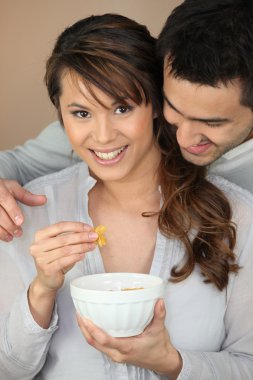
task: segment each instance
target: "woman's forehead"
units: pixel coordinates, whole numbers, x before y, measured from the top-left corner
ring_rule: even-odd
[[[78,73],[73,70],[67,70],[64,70],[61,76],[61,94],[68,88],[72,88],[72,91],[78,92],[86,99],[91,102],[97,102],[101,104],[105,103],[101,100],[106,97],[112,101],[127,103],[131,101],[135,103],[140,104],[144,101],[146,102],[144,91],[139,83],[135,83],[135,81],[130,81],[122,76],[118,75],[114,77],[114,75],[110,78],[106,78],[104,82],[102,78],[98,78],[102,80],[99,83],[97,78],[92,79],[82,76]]]

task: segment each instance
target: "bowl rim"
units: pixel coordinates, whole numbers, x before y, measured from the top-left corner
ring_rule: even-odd
[[[160,277],[147,274],[126,272],[114,272],[110,273],[106,272],[107,273],[102,273],[87,275],[83,275],[71,280],[70,285],[70,290],[72,298],[76,300],[87,302],[96,303],[106,303],[115,302],[119,303],[130,302],[128,303],[147,301],[156,298],[163,298],[165,289],[165,281]],[[111,277],[115,278],[124,276],[128,276],[130,275],[134,277],[145,278],[151,277],[155,282],[152,286],[143,288],[136,291],[108,290],[88,289],[78,286],[78,282],[80,282],[82,278],[94,277]],[[102,300],[96,301],[95,298],[101,296],[102,293],[106,298]]]

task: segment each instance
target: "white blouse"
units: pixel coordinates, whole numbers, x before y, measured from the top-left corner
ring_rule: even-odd
[[[100,273],[105,271],[99,250],[87,253],[85,259],[77,264],[67,273],[63,287],[58,292],[57,301],[50,327],[44,330],[34,322],[29,309],[27,299],[27,288],[36,274],[35,266],[32,258],[29,254],[29,247],[37,230],[62,220],[79,221],[92,224],[88,212],[88,192],[95,185],[95,180],[89,176],[87,166],[83,162],[57,173],[46,176],[33,181],[27,187],[31,192],[47,194],[48,201],[46,205],[34,208],[22,205],[25,216],[24,235],[12,243],[0,243],[0,378],[8,380],[16,379],[63,380],[147,380],[168,379],[151,371],[130,365],[115,363],[103,354],[87,344],[77,325],[74,306],[70,294],[69,284],[71,279],[85,274]],[[252,195],[219,177],[212,177],[211,180],[224,191],[230,200],[233,208],[233,220],[238,226],[236,252],[241,268],[238,275],[231,274],[227,289],[221,292],[212,284],[205,284],[197,265],[191,276],[184,281],[176,284],[168,282],[165,298],[167,315],[166,323],[172,342],[182,355],[184,365],[177,380],[253,380],[253,199]],[[158,230],[155,251],[150,273],[167,280],[170,276],[171,268],[180,262],[184,255],[184,249],[179,241],[165,238]]]

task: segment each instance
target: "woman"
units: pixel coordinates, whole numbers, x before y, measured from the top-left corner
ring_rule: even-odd
[[[84,162],[63,171],[34,181],[28,185],[29,191],[47,194],[48,204],[35,209],[24,207],[26,225],[24,236],[9,246],[2,245],[1,249],[9,250],[26,287],[7,314],[2,318],[1,333],[3,337],[0,356],[2,373],[6,378],[69,379],[195,379],[200,375],[202,379],[213,378],[247,379],[253,376],[252,297],[252,275],[253,261],[251,252],[252,240],[253,200],[248,194],[221,179],[214,178],[209,183],[202,168],[196,168],[182,159],[169,129],[161,117],[161,69],[155,58],[155,41],[144,27],[122,16],[108,14],[101,16],[92,16],[76,23],[61,34],[47,63],[46,82],[50,98],[56,107],[73,149]],[[140,336],[129,338],[112,338],[88,321],[79,319],[80,331],[75,320],[75,312],[69,292],[69,281],[77,276],[106,271],[151,273],[168,280],[165,300],[156,303],[154,319]],[[107,227],[107,244],[99,250],[96,244],[97,235],[92,227],[101,224]],[[33,260],[28,254],[29,245]]]

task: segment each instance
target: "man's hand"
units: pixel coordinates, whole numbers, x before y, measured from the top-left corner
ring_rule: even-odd
[[[22,230],[21,226],[24,220],[24,218],[21,210],[17,203],[19,201],[24,204],[31,206],[37,206],[42,205],[46,203],[46,197],[43,195],[36,195],[29,192],[21,186],[14,180],[10,180],[0,179],[0,239],[7,242],[11,241],[15,237],[20,237],[22,234]]]

